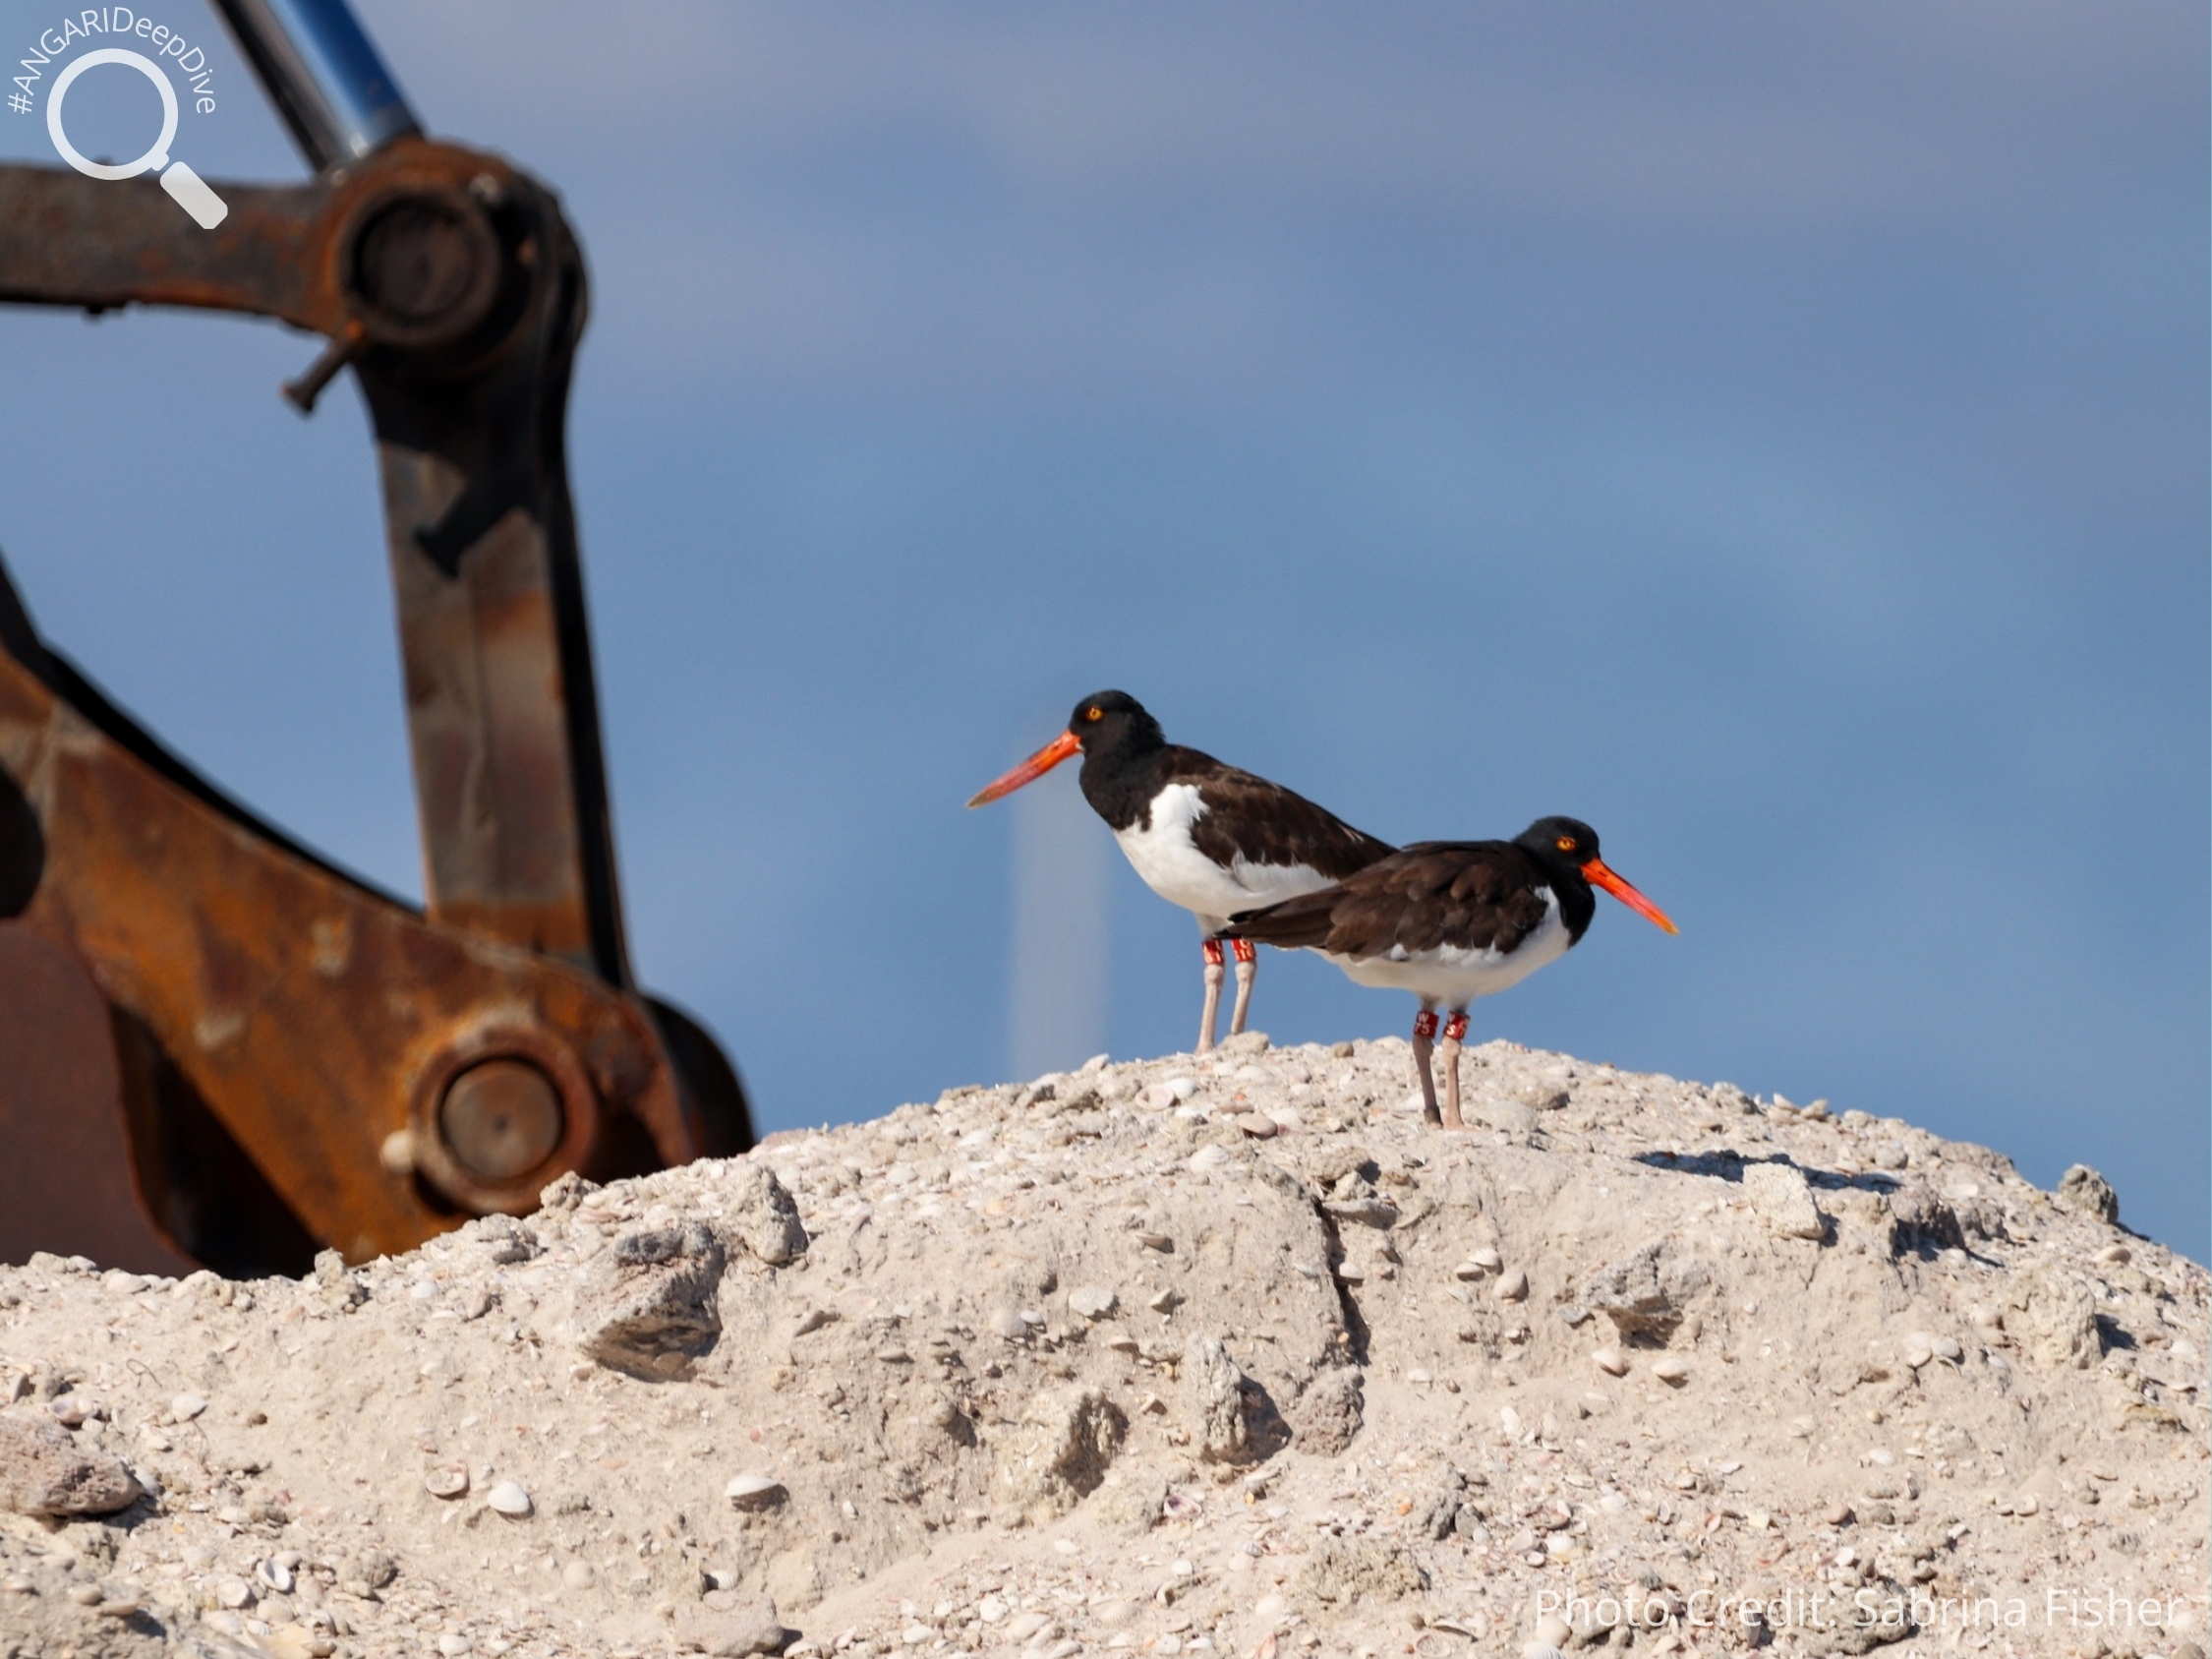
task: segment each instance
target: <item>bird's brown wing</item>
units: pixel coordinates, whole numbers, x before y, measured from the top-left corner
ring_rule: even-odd
[[[1391,845],[1350,825],[1295,792],[1194,750],[1171,748],[1161,782],[1195,784],[1206,810],[1195,819],[1190,833],[1198,852],[1227,867],[1240,857],[1250,863],[1308,868],[1331,880],[1341,880],[1392,854]]]
[[[1270,943],[1286,949],[1317,948],[1335,956],[1361,961],[1399,954],[1415,958],[1445,947],[1509,953],[1543,922],[1548,906],[1541,891],[1544,879],[1522,850],[1503,842],[1418,843],[1367,866],[1330,888],[1233,918],[1224,935]]]

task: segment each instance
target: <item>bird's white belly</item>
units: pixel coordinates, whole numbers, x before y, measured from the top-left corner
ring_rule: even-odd
[[[1547,905],[1544,920],[1510,953],[1445,947],[1411,958],[1399,954],[1362,959],[1331,957],[1354,981],[1371,986],[1412,991],[1427,1002],[1458,1009],[1474,1000],[1508,988],[1565,953],[1573,942],[1560,916],[1556,895],[1543,888]]]
[[[1136,872],[1156,894],[1196,914],[1202,926],[1211,931],[1223,926],[1230,916],[1332,885],[1330,879],[1304,865],[1252,864],[1240,858],[1226,868],[1201,853],[1192,841],[1192,827],[1207,810],[1195,785],[1178,784],[1167,786],[1152,801],[1147,823],[1115,832],[1117,841]]]

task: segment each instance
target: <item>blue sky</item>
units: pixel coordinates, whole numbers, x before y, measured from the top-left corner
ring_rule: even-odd
[[[1548,810],[1595,822],[1614,862],[1683,923],[1672,940],[1610,907],[1571,960],[1476,1011],[1475,1034],[1891,1114],[2001,1148],[2045,1185],[2077,1158],[2112,1177],[2131,1224],[2207,1256],[2207,37],[2200,5],[1541,6],[584,5],[361,0],[361,14],[434,131],[509,153],[561,190],[596,281],[570,424],[635,957],[650,983],[705,1016],[739,1062],[766,1126],[865,1115],[1007,1069],[1014,961],[1050,908],[1016,922],[1016,871],[1047,833],[1075,859],[1072,1014],[1121,1056],[1186,1045],[1198,994],[1194,934],[1070,813],[959,804],[1103,684],[1135,691],[1178,737],[1286,782],[1392,840],[1509,833]],[[102,320],[0,313],[0,546],[47,634],[224,785],[338,859],[410,892],[418,865],[371,446],[350,390],[302,423],[274,392],[315,351],[274,325],[144,313]],[[200,0],[173,21],[223,45],[219,111],[188,118],[175,150],[207,177],[294,177],[300,167]],[[1403,1031],[1413,1010],[1308,958],[1264,962],[1255,1022],[1282,1041]],[[84,120],[127,139],[151,117],[87,77]],[[0,155],[45,159],[40,124],[0,112]],[[0,0],[6,44],[55,20]]]

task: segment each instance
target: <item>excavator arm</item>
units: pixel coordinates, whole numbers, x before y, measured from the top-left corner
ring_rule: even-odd
[[[363,388],[377,438],[428,899],[421,914],[321,861],[201,780],[38,637],[0,570],[0,1258],[55,1245],[39,1207],[59,1182],[98,1192],[110,1260],[191,1258],[231,1272],[299,1268],[319,1244],[358,1258],[406,1248],[473,1214],[523,1211],[563,1170],[600,1177],[744,1150],[751,1126],[733,1069],[701,1027],[636,991],[627,960],[564,433],[570,372],[588,309],[584,263],[552,191],[498,157],[425,138],[341,0],[221,0],[225,16],[318,175],[297,186],[218,185],[228,216],[204,231],[150,177],[113,182],[60,169],[0,166],[0,301],[106,310],[136,303],[266,315],[323,337],[321,357],[284,392],[304,410],[348,368]],[[90,1033],[74,1060],[40,1038],[32,1009]]]

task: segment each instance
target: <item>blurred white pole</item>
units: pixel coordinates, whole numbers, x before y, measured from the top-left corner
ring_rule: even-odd
[[[1011,982],[1008,1003],[1008,1077],[1016,1081],[1074,1067],[1104,1048],[1108,982],[1108,912],[1112,849],[1109,831],[1083,801],[1072,764],[1014,795]]]

